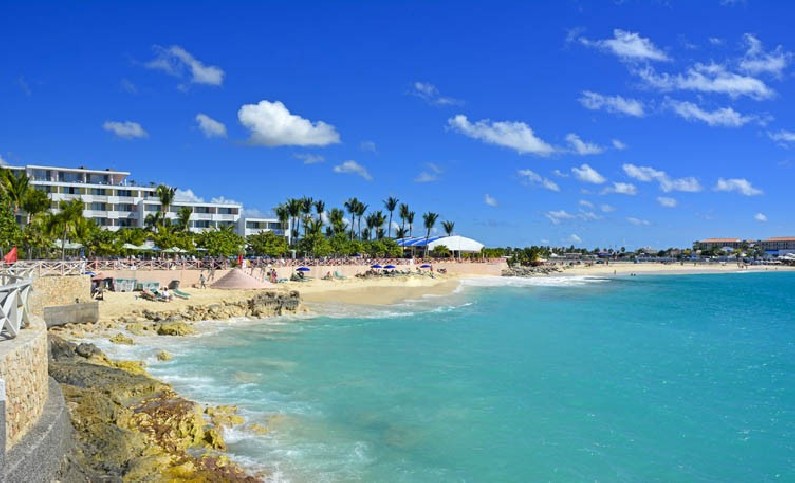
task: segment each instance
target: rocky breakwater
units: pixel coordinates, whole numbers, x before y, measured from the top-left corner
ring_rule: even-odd
[[[548,275],[554,273],[559,273],[563,272],[563,269],[557,266],[551,266],[541,265],[539,266],[515,266],[503,269],[501,273],[504,276],[518,276],[523,277],[544,275]]]
[[[174,393],[171,387],[147,376],[139,362],[111,362],[95,345],[86,343],[78,344],[50,335],[49,374],[61,384],[75,431],[72,447],[61,475],[61,481],[176,481],[253,482],[261,480],[247,474],[229,460],[223,452],[225,445],[219,429],[222,425],[240,422],[233,408],[205,408]]]
[[[284,315],[288,313],[296,313],[302,308],[299,291],[281,292],[266,291],[258,293],[249,299],[224,301],[200,305],[189,305],[183,308],[171,310],[167,308],[168,304],[159,304],[164,308],[135,310],[131,311],[131,316],[123,317],[118,321],[128,323],[132,319],[136,318],[154,322],[171,321],[187,321],[222,320],[239,317],[262,318]],[[186,335],[184,334],[168,334],[172,335]]]

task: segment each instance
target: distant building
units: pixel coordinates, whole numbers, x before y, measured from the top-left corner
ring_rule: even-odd
[[[59,201],[80,198],[84,204],[83,215],[104,229],[115,231],[123,228],[144,227],[146,216],[163,210],[154,185],[142,186],[128,180],[129,172],[109,170],[93,170],[82,167],[72,168],[33,165],[4,167],[14,172],[27,174],[31,186],[48,194],[51,200],[50,212],[58,212]],[[280,235],[285,235],[277,217],[248,217],[243,216],[243,205],[235,203],[174,200],[165,216],[173,221],[181,207],[188,207],[192,211],[189,221],[189,230],[196,232],[232,226],[237,233],[244,236],[262,231],[271,231]]]
[[[707,238],[705,239],[696,241],[694,244],[694,249],[703,251],[717,249],[725,249],[727,248],[733,250],[743,248],[744,244],[748,244],[748,240],[744,240],[739,238]]]
[[[760,241],[760,243],[765,252],[772,255],[784,255],[790,253],[795,253],[795,236],[787,236],[783,237],[771,237]]]

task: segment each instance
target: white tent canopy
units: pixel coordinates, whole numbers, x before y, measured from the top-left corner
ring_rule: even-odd
[[[452,251],[459,252],[480,252],[484,247],[484,245],[470,238],[458,235],[453,235],[451,236],[446,236],[438,238],[428,244],[428,248],[432,250],[438,246],[444,246]]]

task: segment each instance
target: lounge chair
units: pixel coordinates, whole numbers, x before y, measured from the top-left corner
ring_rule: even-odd
[[[141,291],[141,293],[137,296],[145,300],[154,301],[158,300],[157,299],[157,295],[149,290],[145,289]]]
[[[335,271],[334,274],[334,278],[338,280],[345,280],[347,277],[338,271]]]
[[[182,299],[188,300],[190,298],[190,294],[188,293],[175,288],[171,290],[171,291],[175,297]]]

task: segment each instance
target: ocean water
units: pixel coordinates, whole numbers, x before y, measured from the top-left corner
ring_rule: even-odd
[[[203,337],[152,340],[175,354],[173,362],[157,363],[150,357],[150,372],[174,384],[179,393],[206,403],[237,404],[247,420],[269,428],[265,435],[244,426],[225,433],[231,453],[250,468],[269,471],[274,481],[472,482],[549,481],[795,481],[795,273],[742,273],[715,275],[648,276],[591,279],[583,277],[530,279],[493,278],[467,282],[454,294],[383,308],[325,306],[326,316],[206,324]]]

